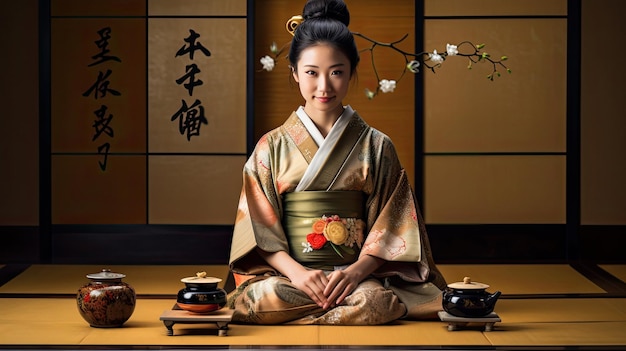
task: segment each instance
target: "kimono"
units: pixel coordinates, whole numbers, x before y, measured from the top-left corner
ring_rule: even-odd
[[[234,309],[233,322],[253,323],[336,324],[381,324],[400,318],[422,319],[433,318],[441,308],[441,294],[447,283],[434,264],[423,220],[412,190],[389,137],[368,125],[350,106],[346,106],[344,112],[324,139],[301,107],[292,113],[283,125],[269,132],[259,140],[243,171],[243,186],[239,202],[232,241],[229,265],[237,286],[229,295],[229,306]],[[386,261],[344,301],[353,307],[342,311],[339,305],[329,311],[322,311],[302,292],[289,285],[289,280],[268,264],[257,253],[258,248],[267,252],[286,251],[304,265],[325,270],[341,269],[342,260],[354,260],[363,255],[370,255]],[[359,219],[343,218],[337,215],[310,220],[309,234],[293,239],[290,225],[285,222],[290,204],[289,199],[298,195],[321,195],[325,192],[348,194],[340,199],[360,194],[363,202]],[[317,267],[307,264],[307,255],[321,253],[324,249],[328,258],[322,258],[321,263],[338,256],[338,262],[330,262],[330,267]],[[273,300],[268,314],[257,313],[255,305]],[[335,224],[340,234],[347,234],[335,242],[329,230]],[[378,307],[366,300],[374,295],[386,304]],[[277,283],[285,285],[280,291],[273,291]],[[337,210],[341,210],[341,201],[332,201],[339,204]]]

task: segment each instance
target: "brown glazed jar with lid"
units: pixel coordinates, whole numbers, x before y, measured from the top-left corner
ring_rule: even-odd
[[[136,303],[136,294],[134,288],[121,280],[126,277],[124,274],[111,272],[109,269],[103,269],[101,272],[85,275],[90,281],[78,289],[76,300],[78,309],[81,316],[88,322],[91,327],[120,327],[128,320],[134,311]]]

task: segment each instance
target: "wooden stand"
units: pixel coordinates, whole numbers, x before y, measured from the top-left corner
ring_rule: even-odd
[[[445,322],[448,322],[448,330],[451,331],[457,330],[468,325],[470,323],[478,323],[484,325],[484,331],[488,332],[493,330],[493,327],[496,322],[500,322],[501,320],[498,315],[494,312],[482,317],[460,317],[454,316],[444,311],[440,311],[438,314],[440,319]]]
[[[218,328],[218,336],[227,336],[228,324],[232,319],[233,310],[225,308],[206,314],[199,314],[190,312],[183,310],[166,310],[160,317],[168,331],[168,336],[173,336],[174,334],[173,326],[177,323],[194,324],[209,323],[207,324],[215,323]]]

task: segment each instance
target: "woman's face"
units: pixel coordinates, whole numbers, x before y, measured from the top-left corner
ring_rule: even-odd
[[[297,63],[297,68],[293,73],[294,78],[299,84],[300,91],[305,101],[305,110],[311,117],[319,113],[338,112],[337,117],[343,109],[342,100],[347,95],[351,74],[351,69],[349,60],[341,51],[331,46],[324,44],[320,44],[308,48],[302,51],[299,61]]]

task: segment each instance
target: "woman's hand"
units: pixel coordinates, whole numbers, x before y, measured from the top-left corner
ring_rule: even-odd
[[[316,304],[326,310],[330,305],[329,301],[325,294],[325,290],[329,281],[324,272],[320,270],[311,270],[306,269],[292,277],[289,277],[294,286],[308,295]]]
[[[321,270],[311,270],[303,266],[292,258],[287,252],[281,251],[270,253],[259,249],[258,252],[270,265],[278,270],[284,275],[291,280],[295,287],[307,294],[314,302],[324,309],[330,308],[342,303],[346,297],[355,290],[359,283],[373,272],[385,262],[384,260],[368,255],[361,256],[356,262],[352,264],[344,270],[339,270],[331,272],[328,276]]]
[[[359,258],[358,261],[352,264],[343,270],[338,270],[331,272],[328,276],[328,282],[324,290],[324,294],[327,298],[327,304],[323,306],[325,309],[342,303],[347,296],[353,292],[361,281],[362,281],[372,273],[386,261],[375,257],[374,256],[364,255]]]
[[[296,261],[285,251],[280,251],[271,253],[258,249],[259,254],[273,267],[279,271],[284,275],[291,280],[295,287],[307,294],[316,304],[325,309],[330,305],[326,296],[324,293],[328,280],[324,272],[320,270],[310,270]]]
[[[346,297],[353,292],[362,280],[359,274],[354,274],[353,271],[347,270],[339,270],[331,272],[328,276],[328,283],[324,290],[324,295],[327,296],[327,304],[323,306],[324,309],[341,304]]]

